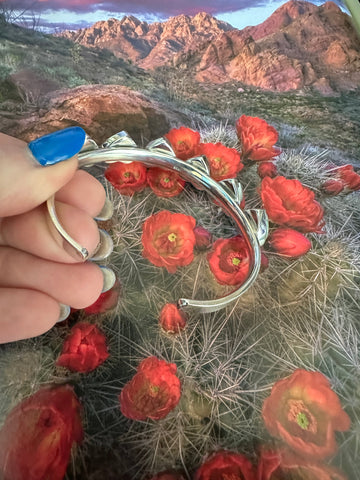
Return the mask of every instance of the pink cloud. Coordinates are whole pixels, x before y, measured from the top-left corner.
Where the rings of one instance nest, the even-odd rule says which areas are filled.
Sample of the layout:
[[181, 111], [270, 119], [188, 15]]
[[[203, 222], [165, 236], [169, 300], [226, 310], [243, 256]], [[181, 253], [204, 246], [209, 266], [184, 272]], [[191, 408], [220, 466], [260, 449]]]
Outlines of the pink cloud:
[[200, 11], [204, 11], [214, 15], [222, 13], [235, 11], [249, 7], [260, 6], [266, 4], [266, 0], [168, 0], [130, 0], [120, 1], [112, 0], [101, 2], [98, 0], [37, 0], [37, 2], [30, 0], [15, 0], [16, 4], [16, 8], [31, 8], [31, 10], [59, 10], [64, 9], [76, 12], [89, 12], [97, 10], [104, 10], [116, 13], [119, 12], [129, 14], [151, 14], [167, 16], [172, 15], [186, 14], [193, 15]]

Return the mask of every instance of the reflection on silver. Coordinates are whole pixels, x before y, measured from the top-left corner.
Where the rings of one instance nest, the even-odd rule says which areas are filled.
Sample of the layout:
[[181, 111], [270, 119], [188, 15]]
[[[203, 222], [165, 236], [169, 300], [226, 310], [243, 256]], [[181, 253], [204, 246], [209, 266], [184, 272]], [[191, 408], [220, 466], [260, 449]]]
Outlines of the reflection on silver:
[[186, 161], [191, 163], [189, 164], [191, 165], [199, 170], [202, 170], [206, 175], [210, 176], [210, 169], [205, 156], [197, 156], [199, 157], [194, 157]]
[[265, 210], [259, 209], [253, 209], [245, 211], [245, 213], [249, 220], [253, 225], [253, 228], [256, 233], [260, 246], [263, 246], [268, 236], [269, 232], [269, 226], [268, 217]]
[[[205, 301], [182, 298], [178, 300], [178, 308], [187, 309], [194, 308], [205, 313], [220, 310], [239, 298], [254, 282], [259, 272], [261, 261], [260, 246], [265, 242], [268, 232], [268, 220], [266, 212], [262, 210], [242, 211], [239, 205], [243, 197], [241, 185], [237, 180], [231, 179], [220, 182], [215, 181], [208, 175], [209, 169], [204, 157], [198, 157], [185, 161], [176, 158], [171, 151], [164, 146], [168, 142], [164, 139], [153, 140], [149, 146], [144, 149], [136, 147], [135, 142], [123, 131], [107, 139], [101, 148], [92, 151], [82, 152], [78, 155], [80, 168], [100, 164], [109, 164], [117, 162], [128, 163], [134, 161], [141, 162], [148, 167], [159, 167], [178, 172], [182, 179], [190, 183], [197, 189], [207, 191], [210, 196], [236, 223], [248, 246], [250, 253], [250, 267], [248, 276], [243, 284], [233, 292], [221, 298]], [[56, 216], [53, 199], [49, 199], [48, 204], [50, 216], [57, 230], [69, 243], [83, 259], [87, 258], [88, 252], [68, 235], [59, 222]]]
[[240, 205], [243, 199], [243, 194], [242, 187], [239, 181], [235, 179], [231, 178], [233, 179], [229, 179], [223, 180], [219, 182], [228, 193], [233, 197], [236, 202]]
[[153, 152], [163, 153], [168, 154], [174, 157], [176, 157], [175, 153], [170, 144], [165, 138], [159, 138], [154, 140], [147, 144], [146, 149]]
[[121, 131], [121, 132], [115, 134], [110, 137], [102, 144], [102, 148], [110, 148], [131, 147], [136, 147], [136, 144], [132, 138], [125, 131]]
[[73, 254], [78, 257], [80, 261], [84, 261], [88, 259], [89, 255], [88, 250], [73, 239], [66, 231], [62, 226], [57, 216], [55, 208], [55, 200], [54, 195], [47, 200], [47, 208], [52, 222], [56, 229], [68, 244], [67, 246], [72, 250], [69, 252], [69, 248], [64, 248], [68, 253]]

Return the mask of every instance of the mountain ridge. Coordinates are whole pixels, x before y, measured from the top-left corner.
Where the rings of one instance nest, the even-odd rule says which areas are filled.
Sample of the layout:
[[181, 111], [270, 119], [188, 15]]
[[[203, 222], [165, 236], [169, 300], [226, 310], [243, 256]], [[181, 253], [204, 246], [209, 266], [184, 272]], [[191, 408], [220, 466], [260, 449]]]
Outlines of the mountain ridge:
[[173, 67], [192, 72], [197, 81], [203, 82], [222, 83], [235, 80], [252, 87], [275, 91], [299, 90], [308, 87], [314, 88], [325, 94], [330, 94], [335, 91], [353, 89], [360, 85], [360, 48], [357, 36], [351, 25], [349, 17], [334, 3], [330, 1], [318, 6], [304, 0], [290, 0], [277, 9], [270, 17], [260, 24], [239, 30], [202, 11], [194, 16], [180, 15], [163, 22], [146, 23], [132, 16], [97, 22], [92, 27], [72, 32], [63, 32], [63, 36], [83, 45], [109, 49], [117, 56], [131, 61], [144, 69], [153, 70], [159, 67]]
[[[216, 19], [207, 13], [200, 12], [194, 16], [180, 15], [171, 18], [165, 22], [148, 23], [140, 20], [133, 16], [125, 16], [120, 20], [113, 18], [103, 21], [96, 22], [92, 27], [80, 29], [75, 31], [64, 31], [59, 35], [85, 46], [92, 46], [109, 49], [116, 55], [136, 63], [143, 68], [155, 68], [166, 63], [166, 58], [180, 51], [185, 51], [190, 47], [212, 39], [221, 32], [233, 29], [230, 24]], [[161, 56], [162, 61], [156, 60], [157, 55]], [[151, 53], [150, 60], [144, 61]]]

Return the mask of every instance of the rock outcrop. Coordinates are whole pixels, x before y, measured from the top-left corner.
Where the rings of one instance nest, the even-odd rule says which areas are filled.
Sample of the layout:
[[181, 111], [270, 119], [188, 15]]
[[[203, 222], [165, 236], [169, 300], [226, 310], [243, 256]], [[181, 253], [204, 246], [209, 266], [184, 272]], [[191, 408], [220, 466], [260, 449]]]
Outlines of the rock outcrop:
[[101, 143], [108, 137], [121, 130], [126, 130], [139, 145], [145, 144], [150, 140], [160, 136], [167, 132], [173, 124], [182, 124], [188, 120], [183, 114], [170, 110], [140, 94], [122, 86], [112, 85], [94, 85], [90, 86], [82, 86], [71, 89], [58, 90], [49, 94], [43, 98], [43, 108], [39, 111], [23, 117], [15, 122], [7, 123], [4, 117], [0, 123], [0, 129], [4, 132], [27, 141], [55, 130], [77, 125], [83, 127], [86, 131], [97, 143]]

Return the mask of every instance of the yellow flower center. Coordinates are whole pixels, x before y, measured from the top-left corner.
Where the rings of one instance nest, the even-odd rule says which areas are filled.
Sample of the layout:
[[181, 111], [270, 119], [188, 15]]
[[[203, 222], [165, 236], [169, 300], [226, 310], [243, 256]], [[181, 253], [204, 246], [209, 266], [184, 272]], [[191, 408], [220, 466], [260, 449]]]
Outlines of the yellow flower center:
[[160, 388], [159, 386], [154, 385], [150, 385], [149, 389], [151, 394], [155, 395], [159, 392]]
[[236, 257], [235, 256], [232, 260], [233, 265], [238, 266], [241, 262], [242, 261], [238, 258]]
[[302, 429], [306, 430], [310, 427], [309, 426], [310, 423], [308, 418], [304, 412], [300, 412], [299, 414], [298, 412], [296, 419], [297, 423]]
[[130, 173], [129, 172], [125, 172], [124, 175], [125, 178], [129, 178], [130, 177]]
[[312, 434], [316, 434], [318, 430], [318, 425], [316, 417], [314, 416], [303, 401], [299, 399], [290, 399], [288, 402], [288, 420], [295, 423], [303, 430]]
[[168, 236], [168, 240], [171, 242], [175, 242], [175, 241], [177, 237], [175, 233], [170, 233]]

